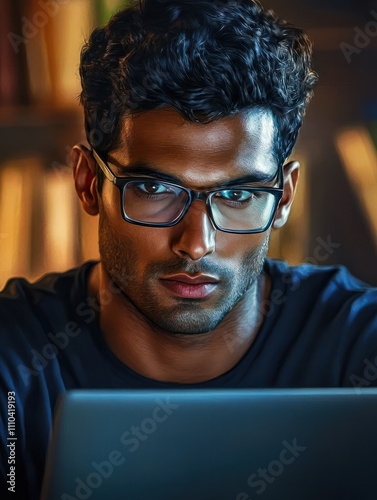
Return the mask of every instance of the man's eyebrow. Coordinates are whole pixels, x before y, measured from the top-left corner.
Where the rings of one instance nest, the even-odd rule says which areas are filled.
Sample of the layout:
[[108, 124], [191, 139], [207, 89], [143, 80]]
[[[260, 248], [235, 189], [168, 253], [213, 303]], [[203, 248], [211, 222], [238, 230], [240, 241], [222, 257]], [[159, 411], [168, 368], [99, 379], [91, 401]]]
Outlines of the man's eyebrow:
[[[151, 177], [163, 181], [184, 186], [180, 178], [162, 171], [152, 164], [145, 162], [140, 162], [124, 166], [112, 161], [108, 161], [109, 164], [116, 167], [118, 177], [145, 177], [143, 176]], [[268, 183], [274, 180], [277, 176], [277, 169], [271, 174], [266, 174], [265, 172], [257, 171], [252, 174], [250, 174], [239, 177], [217, 182], [213, 184], [213, 188], [220, 187], [225, 187], [235, 185], [240, 185], [252, 183]]]
[[[116, 165], [120, 177], [142, 177], [146, 176], [155, 178], [164, 181], [177, 184], [182, 184], [182, 182], [179, 178], [175, 176], [161, 171], [152, 165], [148, 163], [143, 162], [141, 163], [137, 163], [126, 166]], [[116, 163], [108, 162], [114, 165]]]

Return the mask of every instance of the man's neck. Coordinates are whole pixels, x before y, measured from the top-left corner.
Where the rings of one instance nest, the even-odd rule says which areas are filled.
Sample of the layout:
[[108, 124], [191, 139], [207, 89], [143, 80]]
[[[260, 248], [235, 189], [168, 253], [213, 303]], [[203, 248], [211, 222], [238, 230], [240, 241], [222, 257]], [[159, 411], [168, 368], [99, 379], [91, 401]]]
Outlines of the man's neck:
[[108, 293], [115, 288], [100, 262], [92, 270], [89, 281], [89, 292], [91, 296], [106, 297], [106, 300], [100, 300], [99, 326], [106, 342], [114, 355], [130, 368], [141, 375], [159, 381], [181, 383], [199, 383], [218, 377], [233, 368], [242, 358], [252, 345], [262, 324], [261, 302], [268, 297], [270, 288], [270, 278], [263, 273], [243, 297], [214, 330], [208, 333], [197, 335], [174, 334], [163, 331], [146, 319], [122, 293]]

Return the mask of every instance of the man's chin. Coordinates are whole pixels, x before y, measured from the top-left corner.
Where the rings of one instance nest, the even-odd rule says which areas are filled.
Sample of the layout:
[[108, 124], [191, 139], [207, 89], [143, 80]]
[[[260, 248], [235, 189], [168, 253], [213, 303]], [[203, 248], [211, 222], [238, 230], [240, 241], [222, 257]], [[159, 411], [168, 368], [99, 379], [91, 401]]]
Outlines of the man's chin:
[[204, 309], [197, 305], [192, 304], [188, 307], [187, 305], [179, 305], [173, 309], [161, 309], [157, 312], [148, 311], [144, 311], [144, 316], [156, 327], [161, 331], [173, 335], [182, 335], [186, 336], [203, 335], [210, 333], [219, 325], [226, 315], [227, 311], [222, 310]]

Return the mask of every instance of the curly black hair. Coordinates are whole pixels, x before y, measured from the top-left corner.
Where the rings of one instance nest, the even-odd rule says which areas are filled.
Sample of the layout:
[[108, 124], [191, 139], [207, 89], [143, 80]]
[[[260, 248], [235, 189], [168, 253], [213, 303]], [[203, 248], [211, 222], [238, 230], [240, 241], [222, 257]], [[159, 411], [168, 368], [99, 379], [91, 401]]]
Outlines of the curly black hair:
[[124, 116], [168, 106], [180, 113], [187, 120], [206, 123], [256, 107], [270, 108], [276, 123], [275, 154], [280, 162], [284, 162], [291, 152], [300, 129], [307, 104], [312, 95], [317, 76], [311, 66], [312, 45], [305, 32], [279, 18], [271, 11], [265, 11], [257, 0], [140, 0], [113, 16], [106, 26], [94, 30], [81, 53], [80, 73], [82, 85], [81, 102], [84, 108], [86, 132], [89, 144], [105, 155], [119, 145], [121, 121]]

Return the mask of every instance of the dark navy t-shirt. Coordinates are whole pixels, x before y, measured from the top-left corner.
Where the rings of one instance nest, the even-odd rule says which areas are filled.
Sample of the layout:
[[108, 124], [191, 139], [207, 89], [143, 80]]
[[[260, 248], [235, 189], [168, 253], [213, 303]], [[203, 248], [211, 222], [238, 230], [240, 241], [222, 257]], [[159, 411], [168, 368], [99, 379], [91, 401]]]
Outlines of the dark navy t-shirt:
[[[127, 367], [108, 348], [96, 324], [96, 303], [87, 295], [87, 283], [89, 272], [94, 263], [89, 262], [78, 268], [61, 274], [49, 274], [33, 285], [22, 279], [10, 280], [0, 296], [0, 397], [1, 439], [0, 471], [2, 480], [0, 498], [8, 498], [6, 479], [10, 466], [7, 462], [8, 412], [8, 394], [16, 394], [16, 494], [8, 497], [38, 500], [45, 463], [45, 456], [52, 425], [53, 411], [59, 395], [71, 388], [263, 388], [326, 387], [365, 387], [377, 385], [377, 289], [368, 286], [353, 278], [344, 267], [321, 268], [310, 265], [290, 267], [284, 262], [266, 259], [264, 271], [270, 275], [272, 284], [270, 298], [262, 304], [264, 320], [255, 342], [236, 366], [226, 373], [208, 382], [195, 384], [180, 384], [164, 383], [145, 378]], [[232, 334], [223, 338], [231, 351], [234, 347]]]

